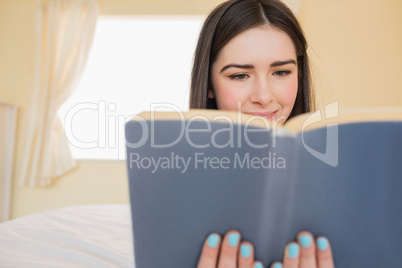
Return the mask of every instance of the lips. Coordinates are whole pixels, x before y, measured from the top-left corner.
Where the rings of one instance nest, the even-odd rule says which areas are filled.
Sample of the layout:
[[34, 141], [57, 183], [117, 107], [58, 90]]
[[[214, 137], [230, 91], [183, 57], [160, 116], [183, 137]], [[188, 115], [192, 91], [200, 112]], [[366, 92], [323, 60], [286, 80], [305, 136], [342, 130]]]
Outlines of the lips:
[[247, 113], [249, 114], [257, 116], [260, 116], [267, 119], [271, 119], [275, 117], [278, 111], [278, 110], [274, 111], [261, 112], [257, 112]]

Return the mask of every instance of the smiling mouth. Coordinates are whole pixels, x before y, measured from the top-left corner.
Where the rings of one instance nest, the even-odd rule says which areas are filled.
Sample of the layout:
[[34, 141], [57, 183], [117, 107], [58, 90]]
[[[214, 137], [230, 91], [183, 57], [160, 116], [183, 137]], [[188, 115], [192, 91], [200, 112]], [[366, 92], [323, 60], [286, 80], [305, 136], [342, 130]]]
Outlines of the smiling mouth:
[[262, 117], [264, 118], [268, 118], [274, 115], [276, 112], [274, 112], [268, 115]]
[[277, 114], [278, 110], [276, 110], [276, 111], [268, 113], [249, 113], [256, 116], [259, 116], [266, 119], [271, 119]]

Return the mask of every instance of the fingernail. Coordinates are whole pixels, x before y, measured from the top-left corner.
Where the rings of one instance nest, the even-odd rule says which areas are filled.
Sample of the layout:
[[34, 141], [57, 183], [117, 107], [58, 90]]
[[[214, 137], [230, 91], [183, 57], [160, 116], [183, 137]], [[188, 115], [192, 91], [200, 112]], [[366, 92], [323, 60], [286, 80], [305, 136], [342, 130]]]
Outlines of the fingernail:
[[228, 241], [229, 245], [233, 247], [237, 246], [240, 236], [238, 233], [232, 233], [228, 235]]
[[264, 268], [262, 264], [259, 262], [254, 264], [254, 268]]
[[273, 268], [283, 268], [282, 264], [281, 263], [278, 263], [274, 264]]
[[208, 238], [208, 242], [207, 242], [209, 247], [214, 248], [218, 245], [219, 241], [219, 236], [216, 234], [210, 234]]
[[300, 237], [299, 235], [299, 240], [302, 246], [303, 247], [305, 248], [310, 246], [312, 242], [312, 240], [311, 236], [307, 235], [301, 235]]
[[324, 250], [327, 249], [328, 245], [328, 240], [326, 238], [320, 237], [322, 238], [318, 238], [317, 241], [317, 245], [320, 250]]
[[298, 244], [290, 244], [288, 247], [288, 256], [293, 259], [294, 258], [298, 257], [299, 252], [299, 248]]
[[246, 258], [250, 256], [251, 254], [251, 247], [248, 245], [241, 245], [240, 249], [241, 255], [244, 258]]

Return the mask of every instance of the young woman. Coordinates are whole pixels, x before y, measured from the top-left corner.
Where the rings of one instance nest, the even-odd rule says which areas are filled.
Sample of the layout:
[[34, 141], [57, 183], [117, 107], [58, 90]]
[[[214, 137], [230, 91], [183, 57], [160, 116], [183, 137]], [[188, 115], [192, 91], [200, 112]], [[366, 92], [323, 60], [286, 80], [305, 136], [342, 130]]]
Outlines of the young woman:
[[[208, 16], [201, 31], [194, 58], [191, 86], [190, 108], [231, 110], [263, 117], [278, 125], [284, 124], [288, 118], [314, 110], [310, 79], [306, 40], [297, 20], [290, 10], [278, 0], [231, 0], [220, 5]], [[199, 268], [225, 267], [256, 268], [263, 267], [262, 263], [254, 260], [252, 244], [242, 240], [239, 232], [231, 230], [222, 238], [219, 234], [213, 233], [205, 241], [198, 265]], [[311, 233], [302, 230], [297, 237], [297, 242], [290, 242], [284, 251], [283, 262], [276, 262], [270, 267], [279, 268], [283, 266], [287, 268], [334, 268], [330, 246], [326, 237], [319, 237], [315, 240]]]

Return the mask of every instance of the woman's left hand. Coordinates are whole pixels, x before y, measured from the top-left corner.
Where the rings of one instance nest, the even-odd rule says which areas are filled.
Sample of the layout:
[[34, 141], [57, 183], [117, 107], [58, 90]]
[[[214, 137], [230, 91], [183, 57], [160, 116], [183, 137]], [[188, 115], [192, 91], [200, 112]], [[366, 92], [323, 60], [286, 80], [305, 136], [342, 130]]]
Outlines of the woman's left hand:
[[[232, 230], [226, 233], [222, 241], [220, 234], [214, 233], [209, 235], [204, 244], [197, 268], [263, 268], [263, 263], [254, 259], [254, 250], [253, 246], [250, 242], [242, 241], [239, 231]], [[332, 253], [328, 239], [321, 236], [316, 239], [309, 232], [303, 231], [298, 234], [297, 238], [297, 242], [291, 242], [287, 244], [282, 262], [275, 262], [269, 267], [274, 268], [334, 268]]]

